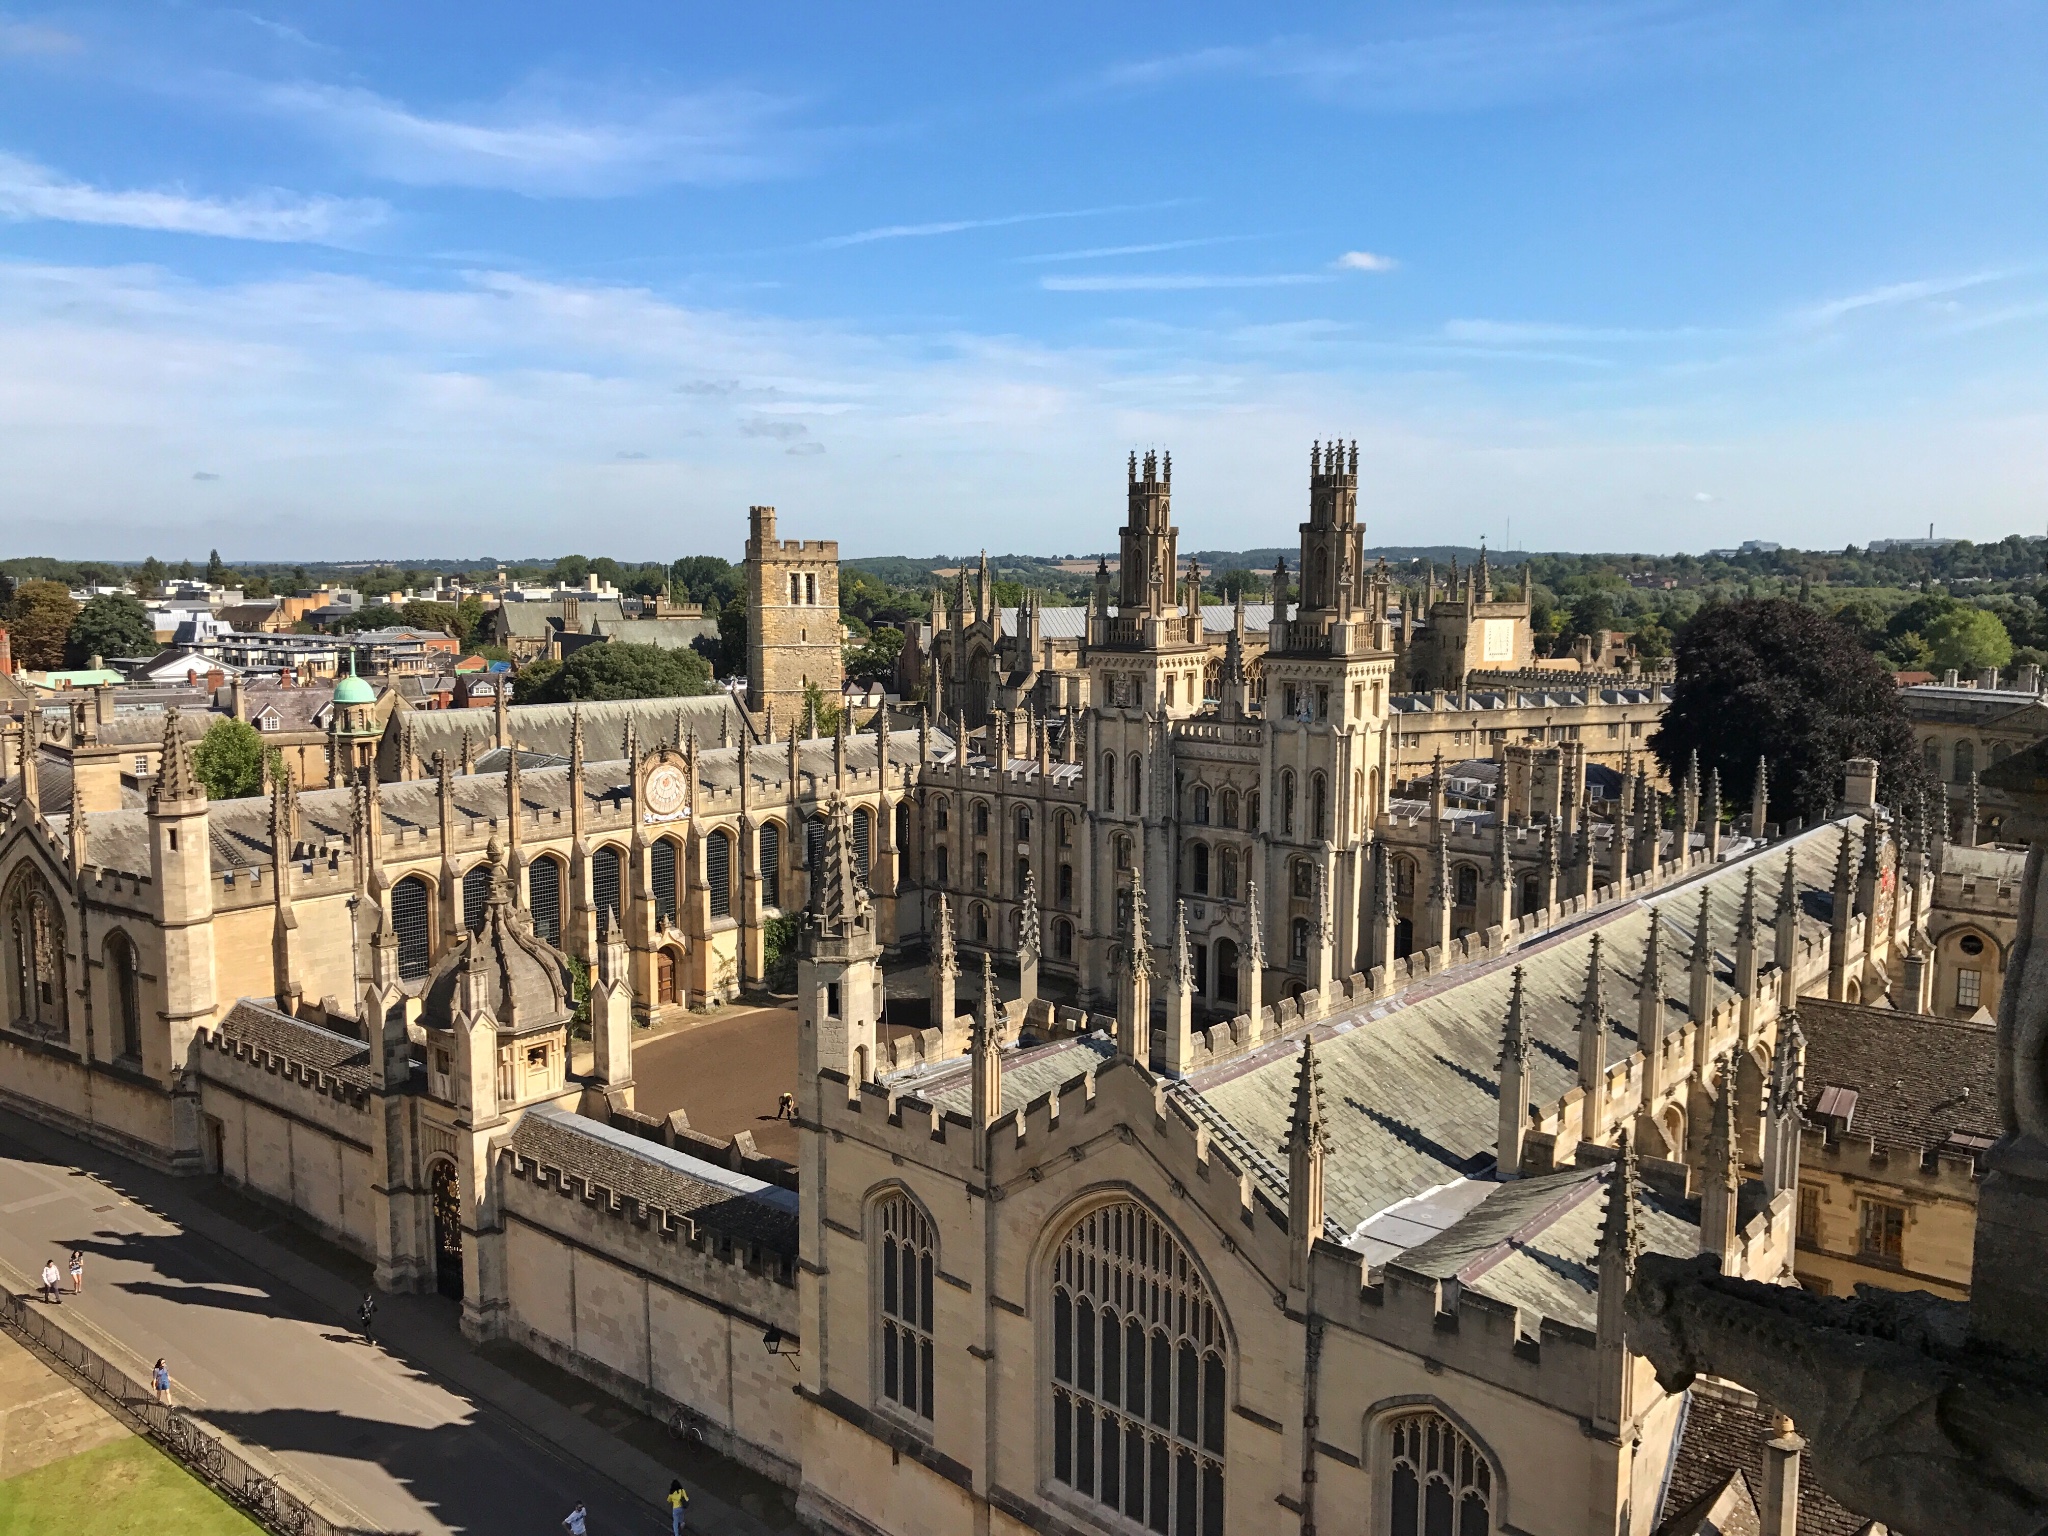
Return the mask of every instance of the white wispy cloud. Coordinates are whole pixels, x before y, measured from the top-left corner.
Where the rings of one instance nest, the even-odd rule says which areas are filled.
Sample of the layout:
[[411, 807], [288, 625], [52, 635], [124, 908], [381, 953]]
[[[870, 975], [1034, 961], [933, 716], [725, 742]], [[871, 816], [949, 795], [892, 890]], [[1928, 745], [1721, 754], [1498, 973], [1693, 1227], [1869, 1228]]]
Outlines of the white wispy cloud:
[[274, 190], [236, 199], [199, 198], [182, 190], [105, 189], [62, 177], [26, 157], [0, 153], [0, 218], [22, 221], [39, 220], [123, 227], [268, 242], [333, 243], [356, 237], [388, 216], [387, 206], [375, 200], [307, 197]]
[[1272, 238], [1264, 234], [1247, 234], [1191, 238], [1149, 243], [1102, 247], [1020, 256], [1012, 259], [1019, 264], [1048, 264], [1073, 261], [1141, 255], [1248, 242]]
[[1394, 258], [1377, 253], [1361, 250], [1344, 252], [1333, 264], [1341, 270], [1381, 273], [1393, 270], [1398, 264]]
[[1967, 290], [2003, 280], [2015, 275], [2011, 269], [1994, 269], [1953, 277], [1895, 282], [1816, 304], [1800, 312], [1798, 318], [1810, 326], [1825, 326], [1852, 314], [1864, 311], [1890, 309]]
[[1094, 274], [1071, 276], [1047, 276], [1040, 279], [1039, 286], [1044, 290], [1058, 292], [1108, 292], [1187, 291], [1211, 289], [1238, 289], [1295, 286], [1323, 283], [1331, 280], [1328, 275], [1315, 273], [1237, 274], [1155, 274]]
[[1706, 334], [1695, 328], [1652, 329], [1600, 327], [1565, 323], [1500, 321], [1485, 319], [1454, 319], [1443, 324], [1442, 333], [1449, 340], [1481, 344], [1510, 345], [1584, 341], [1652, 341], [1682, 339]]
[[784, 173], [801, 157], [796, 136], [781, 129], [791, 103], [756, 91], [728, 89], [642, 102], [601, 100], [579, 109], [570, 99], [590, 93], [534, 86], [472, 113], [432, 115], [361, 88], [299, 83], [260, 88], [260, 105], [324, 137], [370, 173], [410, 185], [471, 187], [560, 196], [614, 196], [665, 184], [717, 185], [761, 179]]
[[1472, 5], [1441, 10], [1426, 26], [1354, 38], [1279, 36], [1257, 43], [1210, 46], [1128, 62], [1103, 71], [1093, 82], [1098, 89], [1152, 89], [1228, 76], [1280, 81], [1341, 104], [1377, 111], [1471, 110], [1555, 94], [1627, 72], [1699, 60], [1741, 35], [1741, 17], [1677, 0], [1636, 0], [1632, 3], [1580, 5]]
[[883, 241], [941, 236], [961, 232], [1113, 215], [1178, 206], [1182, 199], [1153, 203], [1025, 213], [970, 219], [960, 219], [881, 226], [824, 238], [814, 243], [819, 249], [836, 249]]
[[44, 23], [16, 21], [0, 16], [0, 56], [25, 56], [52, 55], [76, 52], [83, 47], [82, 41], [75, 35]]

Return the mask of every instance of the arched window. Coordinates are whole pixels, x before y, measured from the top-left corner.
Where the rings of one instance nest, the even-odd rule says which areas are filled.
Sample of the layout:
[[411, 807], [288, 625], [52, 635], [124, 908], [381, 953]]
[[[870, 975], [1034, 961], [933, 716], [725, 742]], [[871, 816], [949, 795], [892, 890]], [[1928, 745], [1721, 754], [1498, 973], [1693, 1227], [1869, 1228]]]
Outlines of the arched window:
[[1956, 743], [1953, 752], [1953, 782], [1966, 785], [1975, 769], [1975, 758], [1974, 745], [1971, 741], [1961, 740]]
[[1059, 866], [1057, 876], [1057, 900], [1062, 904], [1070, 903], [1073, 899], [1074, 887], [1073, 865], [1064, 863]]
[[491, 885], [492, 867], [487, 861], [472, 867], [463, 877], [461, 885], [464, 923], [470, 933], [477, 934], [483, 930]]
[[1116, 787], [1117, 765], [1113, 754], [1106, 752], [1102, 754], [1099, 777], [1100, 791], [1100, 809], [1106, 812], [1113, 812], [1116, 808]]
[[1061, 811], [1058, 816], [1056, 824], [1058, 846], [1063, 848], [1072, 846], [1072, 842], [1075, 820], [1071, 812]]
[[4, 905], [4, 927], [0, 927], [8, 942], [9, 1018], [16, 1026], [38, 1034], [68, 1036], [68, 994], [65, 977], [65, 929], [58, 900], [48, 885], [30, 868], [22, 868]]
[[1219, 851], [1218, 894], [1221, 898], [1233, 900], [1237, 897], [1238, 859], [1235, 850], [1226, 847]]
[[656, 922], [658, 926], [674, 924], [677, 913], [677, 849], [673, 840], [663, 838], [655, 842], [650, 851], [650, 864]]
[[1257, 791], [1249, 791], [1245, 797], [1245, 811], [1244, 828], [1249, 831], [1257, 831], [1260, 825], [1261, 797]]
[[1028, 858], [1020, 856], [1015, 859], [1013, 894], [1021, 896], [1031, 872], [1031, 866]]
[[1328, 782], [1325, 775], [1319, 772], [1311, 776], [1311, 836], [1317, 839], [1327, 838], [1329, 834]]
[[1352, 816], [1356, 824], [1355, 830], [1363, 831], [1366, 812], [1365, 790], [1366, 778], [1364, 769], [1356, 769], [1354, 773]]
[[1210, 794], [1206, 786], [1198, 784], [1192, 791], [1191, 800], [1191, 820], [1198, 825], [1209, 824], [1211, 811]]
[[1529, 875], [1523, 877], [1521, 884], [1521, 899], [1520, 916], [1540, 910], [1540, 882], [1537, 876]]
[[142, 1052], [138, 965], [134, 946], [123, 932], [116, 931], [109, 936], [104, 947], [105, 964], [111, 983], [115, 1039], [120, 1057], [139, 1058]]
[[852, 849], [856, 875], [863, 886], [869, 885], [873, 819], [872, 814], [867, 807], [857, 807], [852, 814]]
[[986, 836], [989, 830], [989, 808], [987, 802], [978, 800], [973, 803], [971, 815], [971, 823], [973, 835]]
[[731, 901], [732, 843], [727, 832], [717, 831], [707, 838], [704, 849], [706, 886], [709, 898], [709, 914], [714, 920], [731, 917]]
[[934, 797], [934, 823], [936, 830], [943, 831], [947, 830], [949, 826], [949, 803], [947, 797], [940, 795]]
[[943, 844], [934, 848], [934, 870], [935, 882], [942, 887], [950, 883], [949, 856], [948, 850]]
[[911, 823], [910, 806], [908, 800], [899, 800], [894, 807], [894, 843], [899, 851], [909, 844], [911, 836]]
[[398, 942], [398, 964], [400, 977], [405, 980], [416, 980], [427, 975], [430, 969], [432, 947], [430, 914], [431, 898], [428, 882], [420, 875], [406, 875], [393, 885], [389, 898], [393, 929]]
[[1054, 924], [1054, 951], [1056, 958], [1064, 961], [1072, 959], [1074, 930], [1071, 922], [1063, 919]]
[[1131, 869], [1131, 843], [1128, 837], [1119, 835], [1112, 839], [1114, 866], [1119, 871]]
[[1235, 789], [1225, 788], [1218, 798], [1219, 822], [1223, 827], [1234, 828], [1238, 823], [1239, 797]]
[[1398, 899], [1405, 901], [1412, 899], [1416, 888], [1417, 866], [1413, 860], [1404, 857], [1394, 860], [1394, 882]]
[[805, 826], [805, 844], [806, 870], [814, 875], [823, 867], [828, 839], [829, 830], [826, 818], [820, 813], [809, 818]]
[[1489, 1536], [1493, 1528], [1494, 1472], [1486, 1456], [1441, 1414], [1427, 1411], [1397, 1417], [1389, 1426], [1389, 1536]]
[[1939, 740], [1930, 738], [1923, 744], [1923, 765], [1926, 772], [1931, 776], [1938, 779], [1940, 775], [1941, 763], [1941, 746]]
[[1032, 815], [1029, 807], [1020, 807], [1015, 814], [1016, 842], [1028, 842], [1032, 834]]
[[1294, 859], [1290, 865], [1291, 892], [1294, 897], [1305, 900], [1314, 894], [1314, 865], [1309, 859]]
[[781, 829], [779, 824], [771, 822], [760, 826], [757, 836], [757, 854], [761, 885], [761, 900], [766, 907], [779, 908], [781, 904], [780, 879], [781, 847]]
[[1294, 831], [1295, 799], [1295, 781], [1292, 771], [1283, 771], [1280, 781], [1281, 820], [1280, 831], [1282, 836], [1292, 836]]
[[529, 905], [536, 934], [550, 944], [561, 947], [561, 916], [562, 865], [556, 858], [540, 857], [533, 862], [528, 871]]
[[989, 939], [990, 931], [989, 909], [985, 905], [977, 904], [973, 907], [971, 932], [976, 943], [986, 945]]
[[1135, 815], [1142, 814], [1144, 807], [1143, 780], [1143, 758], [1134, 753], [1129, 759], [1128, 776], [1129, 794], [1127, 804], [1129, 813]]
[[888, 1197], [875, 1207], [878, 1332], [876, 1342], [882, 1399], [920, 1419], [931, 1420], [934, 1382], [932, 1311], [934, 1294], [935, 1244], [932, 1227], [923, 1210], [901, 1194]]
[[1458, 865], [1454, 872], [1454, 904], [1467, 907], [1476, 905], [1479, 881], [1477, 868], [1470, 865]]
[[1052, 1477], [1070, 1492], [1127, 1518], [1133, 1525], [1178, 1536], [1220, 1536], [1224, 1528], [1223, 1473], [1227, 1410], [1227, 1339], [1222, 1320], [1198, 1271], [1173, 1233], [1136, 1202], [1124, 1201], [1092, 1211], [1078, 1220], [1054, 1255], [1052, 1281]]
[[1208, 895], [1210, 871], [1210, 850], [1206, 844], [1197, 843], [1190, 846], [1189, 854], [1189, 883], [1193, 894]]
[[1306, 918], [1295, 918], [1292, 923], [1291, 933], [1292, 941], [1291, 955], [1295, 961], [1305, 961], [1308, 955], [1310, 926]]
[[623, 854], [616, 846], [606, 845], [598, 849], [592, 859], [593, 902], [596, 909], [600, 934], [621, 925], [621, 905]]
[[1216, 969], [1215, 990], [1218, 1001], [1234, 1004], [1239, 998], [1238, 968], [1239, 964], [1239, 949], [1233, 940], [1219, 938], [1214, 945], [1214, 956]]

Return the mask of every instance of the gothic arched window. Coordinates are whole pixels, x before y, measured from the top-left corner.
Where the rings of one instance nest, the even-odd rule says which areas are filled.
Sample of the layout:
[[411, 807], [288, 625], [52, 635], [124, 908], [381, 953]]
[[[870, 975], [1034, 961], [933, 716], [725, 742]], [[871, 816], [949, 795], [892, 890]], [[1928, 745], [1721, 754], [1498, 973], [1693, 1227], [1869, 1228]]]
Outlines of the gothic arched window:
[[542, 856], [534, 861], [528, 868], [529, 906], [536, 934], [552, 945], [560, 948], [562, 910], [561, 899], [563, 866], [559, 860], [550, 856]]
[[1318, 840], [1329, 836], [1328, 782], [1324, 774], [1318, 772], [1311, 777], [1311, 813], [1310, 835]]
[[1210, 851], [1206, 844], [1197, 843], [1190, 846], [1189, 854], [1189, 883], [1192, 893], [1206, 895], [1209, 889], [1210, 877]]
[[936, 1247], [931, 1223], [921, 1208], [903, 1194], [886, 1197], [875, 1208], [878, 1331], [876, 1340], [881, 1398], [920, 1419], [931, 1420], [934, 1379], [932, 1320]]
[[110, 977], [114, 1008], [115, 1042], [122, 1057], [139, 1058], [142, 1053], [138, 966], [134, 947], [125, 934], [117, 930], [109, 936], [104, 947], [105, 965]]
[[1237, 896], [1238, 857], [1235, 851], [1229, 848], [1220, 849], [1217, 894], [1225, 899], [1234, 900]]
[[1389, 1426], [1389, 1536], [1491, 1536], [1495, 1476], [1487, 1456], [1442, 1415], [1430, 1410], [1398, 1417]]
[[781, 826], [770, 821], [760, 827], [757, 836], [757, 857], [761, 883], [761, 901], [765, 907], [780, 908]]
[[1198, 1271], [1173, 1233], [1145, 1208], [1126, 1200], [1092, 1211], [1077, 1221], [1055, 1254], [1052, 1278], [1052, 1478], [1065, 1489], [1138, 1525], [1177, 1536], [1219, 1536], [1224, 1527], [1223, 1462], [1227, 1411], [1227, 1339], [1221, 1318]]
[[1074, 929], [1071, 923], [1063, 919], [1055, 924], [1054, 933], [1054, 947], [1055, 957], [1061, 960], [1071, 960], [1073, 955], [1073, 945]]
[[426, 976], [431, 968], [432, 938], [430, 887], [424, 877], [415, 874], [403, 877], [392, 887], [389, 900], [393, 927], [398, 943], [398, 967], [401, 979], [414, 980]]
[[1192, 790], [1191, 801], [1191, 820], [1198, 825], [1207, 825], [1210, 820], [1210, 794], [1206, 786], [1198, 785]]
[[1129, 758], [1128, 779], [1129, 783], [1128, 810], [1132, 815], [1140, 814], [1144, 807], [1143, 784], [1143, 760], [1141, 756], [1134, 754]]
[[1237, 826], [1239, 801], [1237, 792], [1233, 789], [1225, 788], [1219, 796], [1219, 821], [1222, 826], [1233, 828]]
[[656, 841], [650, 851], [651, 878], [657, 927], [672, 925], [676, 920], [678, 909], [678, 852], [676, 843], [670, 839], [664, 838]]
[[464, 923], [470, 933], [479, 935], [484, 927], [492, 877], [492, 865], [487, 861], [473, 866], [463, 877], [461, 886]]
[[1974, 743], [1963, 739], [1955, 744], [1953, 755], [1953, 782], [1966, 785], [1975, 769]]
[[1101, 811], [1112, 812], [1116, 809], [1116, 779], [1117, 771], [1116, 760], [1113, 754], [1105, 752], [1101, 757], [1100, 786]]
[[1454, 872], [1454, 905], [1468, 907], [1477, 905], [1479, 878], [1478, 870], [1472, 865], [1458, 865]]
[[987, 836], [989, 829], [989, 807], [986, 801], [976, 800], [972, 807], [972, 833], [977, 836]]
[[1294, 831], [1294, 815], [1295, 783], [1292, 771], [1285, 771], [1281, 776], [1280, 784], [1281, 816], [1280, 832], [1282, 836], [1292, 836]]

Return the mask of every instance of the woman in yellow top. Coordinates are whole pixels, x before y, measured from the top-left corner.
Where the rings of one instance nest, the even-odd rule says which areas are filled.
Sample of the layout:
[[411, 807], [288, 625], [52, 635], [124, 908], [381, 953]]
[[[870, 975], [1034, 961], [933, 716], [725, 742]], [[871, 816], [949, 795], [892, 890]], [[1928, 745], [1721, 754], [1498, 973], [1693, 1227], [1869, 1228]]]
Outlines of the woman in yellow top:
[[683, 1536], [686, 1520], [686, 1512], [689, 1501], [689, 1497], [679, 1480], [672, 1480], [671, 1488], [666, 1497], [666, 1501], [672, 1512], [672, 1536]]

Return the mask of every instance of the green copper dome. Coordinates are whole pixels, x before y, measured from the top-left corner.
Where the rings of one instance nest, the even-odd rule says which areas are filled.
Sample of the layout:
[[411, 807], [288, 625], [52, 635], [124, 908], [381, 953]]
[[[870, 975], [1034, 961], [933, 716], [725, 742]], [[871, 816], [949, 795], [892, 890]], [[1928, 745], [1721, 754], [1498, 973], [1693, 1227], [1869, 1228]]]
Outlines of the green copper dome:
[[333, 697], [333, 703], [338, 706], [356, 706], [374, 704], [376, 700], [376, 692], [371, 685], [356, 674], [354, 660], [351, 655], [349, 674], [338, 682]]

